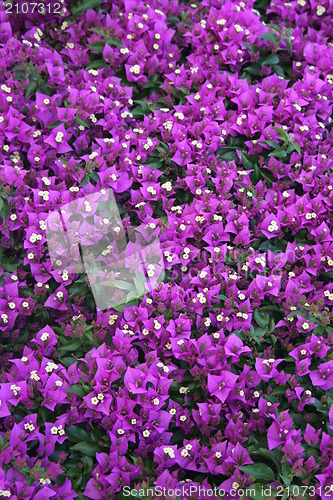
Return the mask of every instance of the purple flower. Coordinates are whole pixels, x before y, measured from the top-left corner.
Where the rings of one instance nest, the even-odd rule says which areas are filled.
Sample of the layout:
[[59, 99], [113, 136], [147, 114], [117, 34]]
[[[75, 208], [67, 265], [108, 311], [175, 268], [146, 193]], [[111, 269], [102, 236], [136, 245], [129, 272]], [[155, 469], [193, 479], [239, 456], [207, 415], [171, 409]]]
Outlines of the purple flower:
[[330, 390], [333, 386], [333, 364], [332, 360], [322, 364], [318, 366], [318, 368], [310, 373], [310, 378], [312, 382], [315, 387], [319, 387], [323, 390]]
[[236, 383], [238, 376], [230, 372], [226, 371], [222, 371], [219, 375], [214, 375], [208, 374], [207, 387], [208, 392], [213, 396], [215, 396], [223, 403], [225, 402], [229, 395], [231, 391], [235, 389]]

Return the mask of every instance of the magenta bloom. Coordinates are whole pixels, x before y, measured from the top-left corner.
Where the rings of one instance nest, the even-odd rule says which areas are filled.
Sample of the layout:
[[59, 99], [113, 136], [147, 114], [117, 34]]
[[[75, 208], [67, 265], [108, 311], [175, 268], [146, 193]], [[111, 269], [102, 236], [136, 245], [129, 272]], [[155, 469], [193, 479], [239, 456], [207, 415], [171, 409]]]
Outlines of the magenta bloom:
[[316, 370], [310, 373], [310, 377], [312, 382], [314, 386], [319, 387], [323, 390], [328, 390], [333, 388], [333, 361], [328, 361], [328, 362], [320, 364]]
[[279, 233], [281, 229], [281, 225], [279, 219], [271, 214], [266, 217], [265, 218], [261, 225], [261, 232], [269, 239], [276, 237]]
[[207, 389], [210, 394], [217, 397], [223, 404], [228, 397], [231, 391], [235, 389], [238, 376], [230, 372], [223, 371], [218, 375], [208, 375], [207, 385]]
[[56, 149], [57, 153], [64, 153], [68, 152], [72, 150], [73, 149], [69, 146], [68, 141], [71, 137], [67, 132], [65, 129], [64, 125], [60, 125], [60, 126], [53, 129], [50, 135], [44, 142], [48, 144], [52, 147]]

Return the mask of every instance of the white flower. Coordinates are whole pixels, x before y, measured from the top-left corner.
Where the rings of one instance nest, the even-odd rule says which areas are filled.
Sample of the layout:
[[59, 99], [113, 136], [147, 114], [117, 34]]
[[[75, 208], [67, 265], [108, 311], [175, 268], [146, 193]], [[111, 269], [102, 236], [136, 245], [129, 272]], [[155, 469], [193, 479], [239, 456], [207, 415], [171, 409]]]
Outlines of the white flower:
[[316, 13], [318, 17], [322, 16], [326, 11], [326, 8], [324, 6], [318, 5], [316, 9]]
[[32, 370], [34, 371], [31, 371], [30, 376], [31, 379], [37, 381], [41, 380], [39, 379], [41, 378], [37, 375], [37, 371], [36, 370]]
[[158, 330], [160, 329], [162, 325], [155, 319], [154, 322], [154, 329]]
[[62, 132], [58, 132], [56, 135], [55, 140], [56, 142], [61, 143], [63, 139], [64, 134]]
[[268, 231], [271, 232], [273, 232], [279, 229], [279, 228], [276, 221], [274, 220], [272, 220], [268, 227]]
[[52, 362], [48, 362], [46, 367], [45, 370], [47, 373], [51, 373], [53, 370], [58, 368], [58, 364], [57, 366], [56, 364]]
[[137, 65], [135, 65], [130, 68], [130, 72], [136, 74], [134, 75], [139, 75], [140, 73], [140, 66], [136, 64]]
[[12, 384], [10, 387], [10, 388], [13, 392], [16, 397], [21, 389], [20, 387], [15, 385], [16, 384]]
[[8, 315], [4, 313], [2, 315], [1, 313], [1, 318], [3, 321], [3, 323], [8, 323]]

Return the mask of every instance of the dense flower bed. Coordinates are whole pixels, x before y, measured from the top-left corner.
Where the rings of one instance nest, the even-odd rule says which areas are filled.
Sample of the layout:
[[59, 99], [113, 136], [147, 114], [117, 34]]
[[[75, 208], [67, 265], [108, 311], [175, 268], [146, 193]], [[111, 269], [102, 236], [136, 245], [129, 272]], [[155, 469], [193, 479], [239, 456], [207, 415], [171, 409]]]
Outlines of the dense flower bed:
[[[226, 499], [275, 498], [283, 488], [285, 498], [329, 498], [333, 491], [333, 339], [332, 316], [333, 294], [333, 179], [332, 168], [333, 0], [252, 1], [208, 0], [192, 3], [170, 0], [89, 0], [72, 6], [63, 1], [61, 15], [7, 14], [5, 5], [0, 6], [0, 63], [2, 82], [0, 90], [0, 223], [1, 232], [0, 331], [0, 497], [19, 499], [123, 499], [122, 487], [149, 488], [203, 487], [224, 489]], [[113, 188], [126, 227], [143, 225], [160, 236], [167, 272], [165, 281], [148, 297], [116, 310], [98, 311], [84, 275], [53, 271], [45, 237], [45, 221], [49, 211], [102, 188]], [[251, 485], [255, 495], [241, 492]], [[269, 496], [261, 487], [272, 486]]]

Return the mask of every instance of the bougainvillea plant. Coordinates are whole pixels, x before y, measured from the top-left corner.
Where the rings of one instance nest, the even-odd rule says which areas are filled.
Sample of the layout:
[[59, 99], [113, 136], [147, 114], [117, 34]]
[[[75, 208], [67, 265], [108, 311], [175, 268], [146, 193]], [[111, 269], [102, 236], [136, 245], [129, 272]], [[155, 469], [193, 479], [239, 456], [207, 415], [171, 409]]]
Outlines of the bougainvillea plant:
[[[333, 84], [333, 0], [207, 0], [191, 2], [176, 0], [89, 0], [73, 3], [60, 0], [61, 10], [25, 9], [21, 1], [0, 4], [0, 308], [0, 497], [19, 499], [122, 499], [131, 491], [153, 493], [159, 489], [191, 488], [191, 498], [205, 498], [204, 490], [223, 489], [225, 499], [328, 499], [333, 493], [333, 187], [332, 124]], [[77, 199], [112, 188], [125, 229], [143, 226], [161, 240], [166, 278], [150, 295], [104, 311], [97, 309], [86, 275], [53, 269], [45, 235], [47, 214]]]

